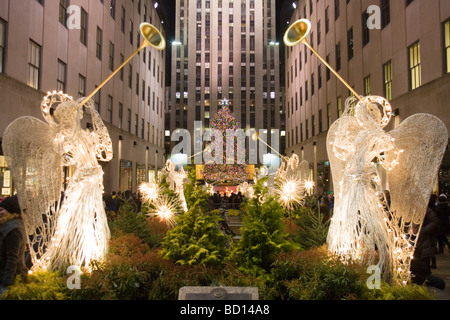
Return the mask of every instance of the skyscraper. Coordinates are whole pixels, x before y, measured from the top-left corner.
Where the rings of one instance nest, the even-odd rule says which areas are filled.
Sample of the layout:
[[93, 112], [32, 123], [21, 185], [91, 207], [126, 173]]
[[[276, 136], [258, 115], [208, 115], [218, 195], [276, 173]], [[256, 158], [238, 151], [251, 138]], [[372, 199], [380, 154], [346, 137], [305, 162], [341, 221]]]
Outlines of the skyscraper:
[[276, 38], [276, 29], [275, 0], [176, 0], [176, 11], [175, 39], [172, 43], [172, 71], [166, 122], [166, 153], [170, 153], [172, 148], [176, 142], [170, 142], [170, 134], [181, 128], [187, 129], [193, 137], [195, 121], [202, 121], [204, 130], [210, 127], [210, 120], [218, 110], [222, 99], [228, 99], [230, 107], [244, 130], [253, 129], [266, 129], [269, 137], [272, 129], [283, 129], [283, 116], [279, 80], [279, 45]]
[[[139, 31], [140, 22], [150, 22], [165, 35], [164, 25], [155, 0], [107, 0], [95, 1], [81, 0], [77, 1], [61, 0], [25, 0], [17, 1], [7, 0], [0, 2], [0, 106], [2, 114], [0, 121], [0, 135], [9, 123], [20, 116], [31, 116], [41, 119], [40, 104], [46, 91], [62, 91], [76, 98], [87, 96], [142, 44], [143, 39]], [[106, 192], [131, 190], [136, 191], [139, 184], [147, 179], [148, 172], [154, 170], [157, 161], [160, 169], [163, 163], [163, 146], [165, 87], [165, 52], [148, 46], [138, 54], [110, 81], [93, 97], [96, 109], [103, 118], [113, 142], [114, 159], [104, 165], [104, 183]], [[0, 155], [0, 182], [7, 167]], [[91, 127], [86, 114], [83, 121], [83, 129]], [[11, 193], [13, 188], [2, 188], [3, 194]]]
[[[401, 122], [413, 114], [420, 113], [428, 113], [439, 117], [450, 130], [450, 118], [447, 110], [450, 97], [450, 8], [446, 2], [419, 0], [397, 1], [382, 0], [373, 5], [368, 1], [347, 1], [331, 0], [319, 1], [301, 0], [296, 2], [296, 9], [291, 20], [291, 24], [302, 17], [311, 21], [311, 32], [306, 38], [313, 47], [360, 96], [376, 95], [385, 97], [389, 100], [394, 111], [390, 124], [386, 128], [387, 132], [399, 126]], [[346, 99], [352, 94], [303, 43], [286, 48], [286, 73], [287, 153], [295, 153], [310, 163], [318, 192], [333, 190], [326, 141], [329, 127], [344, 113]], [[450, 182], [450, 153], [447, 152], [440, 171], [440, 189], [448, 193]]]

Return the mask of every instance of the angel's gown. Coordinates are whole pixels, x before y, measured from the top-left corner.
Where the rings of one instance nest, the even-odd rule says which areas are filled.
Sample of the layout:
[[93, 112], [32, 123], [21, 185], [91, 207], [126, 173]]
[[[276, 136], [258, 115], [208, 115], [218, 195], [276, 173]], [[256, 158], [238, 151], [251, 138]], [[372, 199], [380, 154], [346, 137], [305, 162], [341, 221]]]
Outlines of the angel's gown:
[[178, 194], [180, 202], [182, 208], [186, 213], [188, 210], [186, 200], [184, 194], [183, 181], [187, 176], [182, 166], [183, 165], [177, 165], [169, 160], [168, 160], [166, 164], [166, 169], [169, 175], [170, 186], [171, 190], [173, 190]]
[[89, 263], [93, 260], [102, 259], [107, 252], [110, 233], [102, 198], [103, 188], [103, 171], [97, 160], [99, 153], [99, 146], [95, 131], [89, 133], [83, 130], [78, 130], [76, 135], [70, 132], [65, 134], [64, 148], [65, 153], [72, 155], [65, 159], [65, 165], [74, 165], [74, 173], [65, 191], [62, 205], [57, 216], [56, 230], [48, 251], [52, 268], [60, 268], [72, 265], [89, 267]]
[[[347, 158], [341, 159], [344, 163], [343, 173], [341, 181], [336, 181], [339, 185], [339, 192], [336, 196], [334, 211], [327, 240], [328, 247], [332, 253], [355, 260], [361, 260], [370, 264], [378, 260], [378, 266], [390, 265], [392, 261], [389, 248], [390, 231], [388, 226], [389, 222], [389, 215], [381, 204], [379, 194], [376, 189], [375, 177], [377, 177], [377, 172], [373, 160], [394, 146], [390, 136], [384, 132], [378, 124], [373, 121], [370, 121], [352, 132], [356, 135], [346, 141], [354, 140], [350, 143], [350, 151]], [[340, 132], [343, 136], [349, 132]]]

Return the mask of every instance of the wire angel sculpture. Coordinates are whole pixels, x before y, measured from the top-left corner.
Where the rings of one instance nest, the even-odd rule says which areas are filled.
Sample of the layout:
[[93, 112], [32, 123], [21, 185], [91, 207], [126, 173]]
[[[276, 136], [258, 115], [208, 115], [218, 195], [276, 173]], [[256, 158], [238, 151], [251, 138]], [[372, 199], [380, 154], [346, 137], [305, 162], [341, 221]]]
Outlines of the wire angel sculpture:
[[[348, 98], [343, 116], [332, 125], [328, 133], [327, 146], [335, 188], [335, 205], [327, 240], [328, 247], [331, 252], [346, 258], [362, 260], [368, 264], [377, 263], [377, 267], [384, 272], [384, 278], [399, 283], [406, 283], [410, 278], [410, 265], [418, 235], [425, 215], [428, 202], [448, 140], [448, 135], [445, 125], [437, 118], [428, 114], [417, 114], [409, 117], [396, 129], [390, 132], [383, 130], [392, 117], [392, 110], [388, 101], [382, 97], [368, 96], [357, 102], [356, 98]], [[379, 166], [384, 167], [390, 188], [390, 204], [386, 199], [380, 184]]]
[[291, 209], [295, 203], [300, 203], [305, 196], [307, 191], [307, 184], [309, 173], [309, 163], [305, 160], [301, 162], [296, 154], [294, 154], [289, 158], [284, 158], [275, 176], [275, 192], [281, 202], [286, 208]]
[[186, 213], [188, 209], [186, 201], [184, 194], [184, 180], [188, 177], [184, 170], [182, 165], [177, 165], [169, 159], [166, 161], [166, 165], [165, 170], [168, 174], [168, 179], [170, 184], [170, 188], [178, 194], [182, 208]]
[[[102, 259], [107, 251], [110, 234], [102, 199], [103, 187], [103, 171], [98, 161], [110, 161], [113, 156], [111, 139], [101, 118], [90, 100], [84, 107], [91, 113], [93, 131], [81, 129], [81, 121], [83, 114], [82, 104], [65, 94], [53, 92], [48, 94], [41, 103], [41, 110], [46, 123], [32, 117], [22, 117], [15, 120], [5, 130], [3, 142], [5, 156], [15, 182], [26, 228], [30, 241], [29, 245], [33, 268], [48, 268], [56, 270], [72, 265], [88, 267], [91, 261]], [[73, 174], [68, 181], [67, 187], [64, 191], [64, 167], [73, 167]]]

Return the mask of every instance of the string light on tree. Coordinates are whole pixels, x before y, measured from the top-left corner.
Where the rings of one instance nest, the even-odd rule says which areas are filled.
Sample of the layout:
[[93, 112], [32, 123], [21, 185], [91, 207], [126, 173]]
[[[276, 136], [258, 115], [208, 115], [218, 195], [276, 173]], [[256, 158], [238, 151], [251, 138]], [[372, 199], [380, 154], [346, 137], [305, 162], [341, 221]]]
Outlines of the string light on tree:
[[[207, 163], [204, 165], [203, 176], [207, 182], [213, 182], [217, 183], [228, 182], [239, 184], [248, 180], [247, 164], [227, 164], [227, 156], [225, 151], [226, 149], [226, 133], [227, 129], [237, 129], [240, 127], [239, 123], [229, 108], [229, 101], [225, 98], [221, 101], [222, 107], [214, 116], [211, 121], [211, 128], [215, 129], [221, 132], [223, 137], [222, 141], [214, 139], [213, 140], [210, 145], [213, 157], [215, 154], [215, 150], [223, 150], [222, 164], [218, 163]], [[235, 140], [234, 145], [234, 163], [237, 163], [237, 143]]]

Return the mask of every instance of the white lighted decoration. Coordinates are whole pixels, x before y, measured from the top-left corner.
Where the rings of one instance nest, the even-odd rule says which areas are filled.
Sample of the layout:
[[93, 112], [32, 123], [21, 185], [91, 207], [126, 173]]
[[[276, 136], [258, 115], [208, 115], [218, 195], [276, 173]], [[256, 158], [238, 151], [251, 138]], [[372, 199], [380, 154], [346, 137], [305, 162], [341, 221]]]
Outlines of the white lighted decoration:
[[185, 212], [188, 210], [186, 201], [184, 195], [184, 189], [183, 187], [184, 183], [184, 179], [188, 178], [181, 164], [177, 165], [170, 160], [167, 160], [165, 170], [168, 174], [168, 178], [170, 185], [171, 190], [174, 190], [179, 195], [180, 201], [182, 207]]
[[[384, 273], [385, 279], [405, 284], [410, 278], [410, 264], [419, 231], [425, 215], [428, 201], [448, 140], [448, 135], [445, 125], [436, 117], [426, 114], [417, 114], [408, 118], [396, 129], [388, 133], [383, 128], [388, 124], [392, 114], [391, 106], [385, 98], [369, 96], [361, 99], [348, 98], [343, 116], [331, 126], [328, 134], [327, 145], [334, 185], [335, 197], [334, 210], [327, 240], [330, 251], [346, 258], [356, 259], [372, 264], [377, 264]], [[379, 174], [380, 166], [385, 169], [390, 188], [390, 204], [386, 199]]]
[[139, 191], [142, 197], [145, 202], [153, 203], [157, 200], [160, 195], [160, 188], [158, 184], [154, 182], [144, 182], [146, 183], [142, 183], [139, 187]]
[[149, 212], [149, 216], [157, 216], [161, 222], [165, 222], [169, 227], [173, 227], [176, 223], [175, 218], [177, 211], [177, 207], [176, 203], [172, 201], [165, 195], [161, 195], [153, 202], [154, 206]]
[[289, 209], [295, 204], [301, 203], [306, 194], [308, 184], [309, 164], [306, 160], [300, 163], [298, 156], [294, 154], [289, 158], [284, 158], [279, 169], [278, 170], [275, 179], [275, 193], [283, 205], [284, 206]]
[[243, 195], [248, 198], [252, 198], [255, 196], [254, 191], [253, 185], [252, 185], [247, 182], [245, 182], [239, 185], [239, 190], [242, 194]]
[[[81, 125], [83, 110], [79, 102], [60, 92], [52, 92], [45, 97], [41, 105], [42, 114], [47, 123], [32, 117], [21, 117], [12, 122], [5, 131], [3, 141], [4, 152], [15, 182], [27, 232], [30, 236], [30, 252], [35, 268], [43, 268], [60, 269], [69, 265], [88, 266], [93, 259], [103, 259], [107, 251], [110, 234], [102, 199], [103, 187], [103, 171], [97, 160], [106, 161], [113, 159], [112, 144], [107, 130], [90, 100], [85, 106], [92, 119], [92, 130], [82, 130]], [[73, 175], [68, 179], [66, 191], [63, 187], [63, 167], [73, 167]]]

